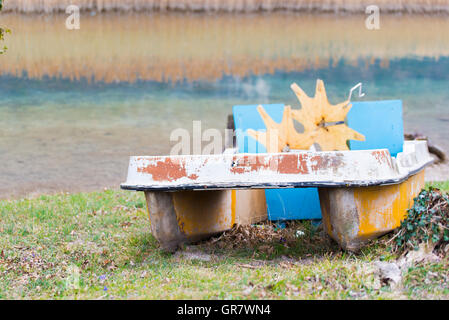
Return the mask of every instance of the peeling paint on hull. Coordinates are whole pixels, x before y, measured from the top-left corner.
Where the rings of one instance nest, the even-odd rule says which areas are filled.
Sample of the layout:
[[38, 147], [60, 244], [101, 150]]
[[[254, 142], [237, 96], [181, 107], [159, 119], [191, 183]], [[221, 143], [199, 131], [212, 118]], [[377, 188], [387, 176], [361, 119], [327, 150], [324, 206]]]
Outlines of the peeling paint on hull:
[[410, 177], [402, 183], [394, 185], [375, 187], [341, 188], [319, 188], [319, 193], [324, 225], [327, 232], [344, 249], [352, 251], [357, 251], [366, 243], [370, 240], [380, 236], [389, 232], [400, 226], [401, 221], [406, 217], [407, 209], [411, 207], [414, 199], [425, 184], [424, 177], [425, 169]]
[[301, 151], [285, 153], [243, 154], [193, 155], [167, 156], [143, 156], [131, 157], [129, 167], [127, 181], [120, 186], [124, 189], [143, 191], [163, 191], [229, 189], [313, 187], [366, 186], [396, 184], [406, 180], [409, 176], [418, 172], [432, 161], [427, 149], [426, 141], [405, 141], [404, 146], [404, 152], [398, 154], [396, 158], [391, 157], [388, 149], [347, 151], [327, 151], [323, 152]]

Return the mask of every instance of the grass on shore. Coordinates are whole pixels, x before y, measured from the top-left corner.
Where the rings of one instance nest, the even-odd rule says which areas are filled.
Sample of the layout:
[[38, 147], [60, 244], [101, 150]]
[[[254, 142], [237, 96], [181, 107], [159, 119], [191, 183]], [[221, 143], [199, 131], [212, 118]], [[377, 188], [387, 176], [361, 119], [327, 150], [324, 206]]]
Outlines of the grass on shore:
[[[342, 251], [331, 241], [326, 238], [309, 221], [293, 225], [305, 234], [294, 245], [287, 247], [278, 243], [261, 243], [254, 249], [236, 249], [222, 248], [205, 243], [189, 246], [173, 255], [162, 252], [151, 234], [143, 193], [107, 190], [102, 192], [71, 194], [45, 195], [30, 199], [0, 201], [0, 299], [169, 299], [260, 299], [346, 299], [449, 298], [449, 262], [447, 258], [437, 263], [410, 267], [405, 275], [402, 287], [394, 289], [382, 285], [374, 271], [374, 261], [395, 259], [382, 240], [377, 240], [356, 255]], [[449, 180], [432, 185], [449, 191]], [[267, 246], [274, 249], [266, 251]]]

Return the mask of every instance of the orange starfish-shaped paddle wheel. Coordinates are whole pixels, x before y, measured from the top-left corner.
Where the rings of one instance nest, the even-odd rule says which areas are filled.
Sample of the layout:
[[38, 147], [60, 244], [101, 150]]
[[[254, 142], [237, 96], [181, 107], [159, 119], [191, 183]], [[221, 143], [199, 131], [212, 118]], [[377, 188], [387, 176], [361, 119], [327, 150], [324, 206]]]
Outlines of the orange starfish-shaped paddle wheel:
[[266, 132], [262, 131], [256, 131], [248, 128], [248, 134], [257, 140], [265, 146], [268, 153], [282, 152], [287, 145], [290, 148], [298, 149], [302, 146], [311, 146], [314, 142], [313, 138], [316, 133], [312, 132], [301, 134], [295, 130], [292, 117], [292, 111], [290, 106], [285, 106], [283, 116], [281, 123], [276, 123], [267, 113], [260, 104], [257, 109], [263, 120], [267, 129]]
[[[287, 146], [291, 149], [298, 149], [307, 150], [315, 143], [319, 144], [322, 150], [348, 150], [347, 140], [365, 140], [364, 136], [347, 126], [344, 122], [347, 114], [352, 106], [348, 100], [336, 105], [331, 105], [328, 101], [323, 81], [317, 80], [315, 96], [312, 98], [306, 95], [304, 91], [295, 83], [291, 85], [292, 90], [294, 91], [300, 102], [302, 107], [301, 109], [292, 110], [290, 106], [285, 106], [282, 122], [277, 124], [266, 112], [260, 104], [257, 109], [267, 128], [266, 132], [248, 130], [248, 134], [266, 146], [267, 152], [280, 152]], [[293, 120], [300, 122], [304, 127], [304, 133], [299, 133], [294, 129]]]

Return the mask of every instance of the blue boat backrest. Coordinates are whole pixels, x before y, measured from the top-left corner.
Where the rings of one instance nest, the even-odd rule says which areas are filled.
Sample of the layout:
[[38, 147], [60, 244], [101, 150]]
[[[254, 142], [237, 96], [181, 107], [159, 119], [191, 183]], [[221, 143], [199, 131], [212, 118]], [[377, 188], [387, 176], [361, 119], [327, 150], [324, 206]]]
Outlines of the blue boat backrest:
[[[248, 135], [247, 130], [252, 129], [258, 131], [266, 130], [265, 125], [257, 109], [257, 105], [237, 105], [233, 107], [233, 114], [236, 133], [236, 140], [239, 153], [265, 153], [266, 149], [264, 145], [260, 143]], [[264, 104], [263, 107], [274, 121], [280, 123], [282, 119], [284, 108], [284, 104]]]
[[392, 156], [396, 156], [403, 149], [404, 137], [402, 109], [402, 100], [386, 100], [384, 101], [373, 101], [353, 102], [352, 107], [347, 116], [347, 123], [349, 127], [364, 135], [367, 140], [361, 141], [350, 140], [349, 145], [351, 150], [360, 150], [388, 148]]

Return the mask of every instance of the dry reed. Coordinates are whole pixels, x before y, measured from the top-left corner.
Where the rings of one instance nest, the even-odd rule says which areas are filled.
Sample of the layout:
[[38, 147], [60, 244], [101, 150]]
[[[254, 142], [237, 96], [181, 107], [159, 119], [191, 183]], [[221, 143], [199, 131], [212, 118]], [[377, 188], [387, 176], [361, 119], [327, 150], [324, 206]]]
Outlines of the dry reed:
[[438, 59], [443, 56], [449, 56], [449, 20], [443, 17], [416, 16], [412, 17], [384, 17], [379, 31], [370, 31], [365, 28], [363, 16], [354, 15], [336, 19], [330, 15], [308, 16], [281, 13], [268, 15], [224, 15], [215, 16], [201, 15], [161, 14], [151, 15], [131, 14], [112, 14], [82, 17], [81, 30], [69, 31], [64, 26], [65, 15], [42, 16], [38, 15], [31, 16], [10, 14], [3, 15], [0, 24], [8, 25], [14, 33], [7, 38], [8, 52], [0, 58], [0, 74], [19, 76], [26, 72], [30, 78], [41, 78], [45, 76], [75, 79], [86, 78], [104, 82], [147, 80], [166, 82], [182, 80], [215, 80], [227, 75], [241, 76], [267, 74], [280, 70], [290, 72], [329, 66], [330, 61], [335, 64], [343, 59], [348, 63], [356, 65], [362, 61], [368, 65], [380, 60], [382, 66], [387, 67], [390, 60], [409, 56]]
[[[200, 11], [215, 12], [219, 11], [232, 12], [248, 12], [281, 10], [311, 12], [364, 12], [367, 6], [373, 4], [373, 0], [259, 0], [8, 0], [5, 4], [5, 10], [10, 11], [23, 12], [27, 13], [32, 12], [53, 12], [64, 11], [69, 4], [75, 4], [84, 10], [109, 11], [116, 10], [127, 11], [131, 10], [138, 11]], [[404, 1], [378, 0], [374, 2], [380, 7], [383, 12], [409, 12], [422, 13], [449, 12], [449, 0], [410, 0]]]

